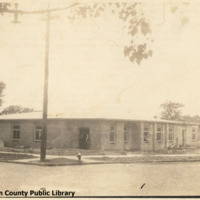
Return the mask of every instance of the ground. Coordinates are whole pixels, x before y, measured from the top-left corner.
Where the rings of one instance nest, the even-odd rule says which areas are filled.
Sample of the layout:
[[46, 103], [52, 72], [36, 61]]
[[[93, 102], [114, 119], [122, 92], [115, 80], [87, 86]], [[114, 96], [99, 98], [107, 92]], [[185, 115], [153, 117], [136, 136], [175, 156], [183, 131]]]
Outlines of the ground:
[[46, 190], [58, 190], [56, 189], [76, 191], [75, 196], [86, 195], [199, 195], [200, 181], [200, 175], [199, 171], [200, 167], [200, 162], [190, 162], [152, 163], [117, 164], [107, 164], [85, 165], [63, 166], [52, 167], [44, 166], [27, 165], [1, 162], [0, 169], [1, 173], [0, 174], [1, 191], [8, 190], [16, 191], [25, 190], [38, 190], [41, 188], [46, 188]]
[[178, 152], [174, 153], [168, 152], [162, 152], [158, 153], [152, 152], [110, 152], [112, 151], [97, 152], [89, 150], [88, 151], [76, 150], [66, 150], [58, 151], [53, 150], [50, 154], [46, 155], [46, 159], [44, 162], [40, 162], [40, 154], [31, 152], [31, 153], [26, 152], [22, 150], [16, 151], [18, 149], [3, 149], [0, 153], [0, 162], [7, 162], [36, 165], [49, 166], [60, 166], [69, 165], [92, 164], [98, 164], [129, 163], [141, 163], [154, 162], [152, 163], [159, 162], [200, 162], [200, 153], [195, 151]]
[[11, 153], [7, 154], [9, 153], [0, 152], [0, 161], [12, 160], [16, 160], [25, 159], [35, 158], [36, 157], [31, 155], [27, 155], [25, 154], [26, 155], [21, 154]]

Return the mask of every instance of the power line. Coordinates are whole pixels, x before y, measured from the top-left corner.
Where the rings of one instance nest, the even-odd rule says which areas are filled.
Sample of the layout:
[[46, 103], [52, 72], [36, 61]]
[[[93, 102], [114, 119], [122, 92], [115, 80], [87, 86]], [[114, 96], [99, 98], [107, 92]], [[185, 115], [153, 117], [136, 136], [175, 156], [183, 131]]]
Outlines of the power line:
[[46, 157], [46, 152], [47, 134], [47, 130], [48, 102], [48, 82], [49, 54], [49, 46], [50, 30], [50, 26], [51, 14], [52, 12], [63, 11], [78, 5], [78, 3], [75, 3], [69, 6], [61, 8], [54, 8], [50, 9], [48, 8], [45, 10], [26, 11], [18, 9], [18, 5], [16, 2], [14, 5], [15, 9], [9, 9], [10, 6], [11, 8], [11, 4], [9, 3], [0, 3], [0, 12], [3, 16], [4, 13], [10, 13], [14, 14], [14, 21], [11, 22], [16, 23], [20, 23], [19, 19], [19, 15], [26, 14], [46, 14], [46, 27], [45, 46], [45, 72], [44, 83], [43, 102], [43, 116], [42, 121], [43, 127], [41, 139], [41, 144], [40, 159], [41, 161], [45, 161]]
[[11, 4], [7, 3], [0, 3], [0, 13], [15, 13], [17, 12], [19, 14], [42, 14], [50, 12], [54, 12], [66, 10], [75, 6], [79, 5], [79, 3], [75, 3], [69, 6], [61, 8], [56, 8], [41, 10], [28, 11], [20, 10], [19, 11], [17, 2], [15, 5], [14, 3], [15, 9], [9, 9], [7, 8], [11, 6]]
[[75, 3], [69, 6], [60, 8], [56, 8], [48, 9], [50, 8], [43, 10], [39, 10], [27, 11], [18, 9], [18, 3], [13, 4], [15, 8], [16, 9], [10, 9], [8, 8], [12, 6], [12, 4], [10, 3], [0, 3], [0, 12], [3, 16], [4, 13], [10, 13], [14, 14], [14, 21], [11, 22], [16, 23], [20, 23], [19, 19], [19, 15], [28, 14], [26, 15], [42, 14], [46, 14], [54, 12], [63, 11], [69, 9], [78, 5], [79, 5], [79, 3]]

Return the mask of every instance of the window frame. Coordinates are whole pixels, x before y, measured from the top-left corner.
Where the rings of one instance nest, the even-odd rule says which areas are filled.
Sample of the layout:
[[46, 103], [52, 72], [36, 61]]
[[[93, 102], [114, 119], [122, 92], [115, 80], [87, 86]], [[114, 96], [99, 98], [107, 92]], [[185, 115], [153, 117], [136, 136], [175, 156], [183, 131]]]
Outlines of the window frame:
[[[174, 126], [173, 125], [169, 125], [168, 139], [169, 141], [173, 141], [174, 139]], [[170, 136], [171, 134], [171, 138]], [[171, 130], [171, 131], [170, 132], [170, 130]]]
[[128, 143], [129, 141], [129, 129], [128, 125], [124, 125], [124, 143]]
[[[156, 138], [158, 143], [162, 143], [163, 141], [163, 125], [161, 124], [157, 124], [157, 126], [156, 130], [157, 128], [156, 133]], [[158, 139], [158, 135], [160, 134], [160, 139]], [[158, 128], [162, 129], [159, 131]]]
[[[110, 136], [109, 140], [111, 144], [117, 143], [116, 142], [116, 136], [115, 129], [116, 129], [114, 125], [111, 125], [110, 128], [110, 135], [108, 136]], [[113, 135], [113, 140], [111, 140], [111, 135]]]
[[196, 130], [193, 126], [192, 131], [192, 141], [195, 142], [196, 140]]
[[[149, 143], [151, 141], [150, 134], [150, 124], [146, 124], [148, 123], [144, 124], [143, 131], [144, 141], [145, 143]], [[144, 135], [148, 134], [147, 135], [147, 136]], [[149, 130], [144, 130], [147, 129]]]
[[[40, 125], [36, 126], [38, 125], [35, 126], [34, 135], [34, 141], [37, 142], [41, 142], [42, 130], [42, 126], [38, 126]], [[40, 135], [40, 139], [36, 139], [36, 134], [38, 131]], [[39, 127], [41, 128], [38, 128]]]
[[[13, 125], [12, 126], [12, 140], [15, 141], [19, 141], [20, 140], [21, 130], [21, 126], [19, 124], [15, 124]], [[16, 136], [17, 134], [17, 137], [14, 137], [14, 134]], [[17, 127], [19, 128], [16, 128]]]

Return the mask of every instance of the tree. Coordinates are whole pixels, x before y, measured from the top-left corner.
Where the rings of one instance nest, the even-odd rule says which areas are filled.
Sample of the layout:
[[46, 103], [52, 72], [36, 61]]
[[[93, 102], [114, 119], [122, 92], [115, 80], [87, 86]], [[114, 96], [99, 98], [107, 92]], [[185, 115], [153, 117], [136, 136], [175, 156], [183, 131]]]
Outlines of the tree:
[[182, 121], [191, 122], [200, 123], [200, 116], [198, 115], [191, 116], [187, 115], [183, 115], [181, 118]]
[[153, 55], [153, 51], [149, 47], [149, 45], [152, 41], [151, 37], [151, 32], [150, 21], [147, 16], [146, 17], [143, 11], [142, 11], [145, 4], [141, 3], [112, 2], [106, 3], [98, 3], [86, 4], [82, 3], [75, 7], [73, 7], [69, 15], [68, 14], [68, 19], [72, 22], [80, 17], [84, 18], [91, 17], [96, 18], [100, 17], [105, 10], [110, 11], [114, 15], [124, 22], [124, 28], [126, 28], [128, 32], [128, 36], [130, 36], [130, 43], [124, 46], [123, 52], [126, 57], [128, 57], [131, 62], [135, 62], [139, 65], [143, 59], [147, 59]]
[[3, 92], [6, 87], [6, 85], [2, 82], [0, 82], [0, 107], [2, 105], [3, 101], [2, 99], [4, 95], [3, 96]]
[[4, 109], [3, 110], [1, 113], [1, 115], [6, 114], [11, 114], [20, 113], [24, 113], [33, 112], [34, 110], [35, 109], [23, 107], [18, 105], [12, 105], [10, 106], [9, 106]]
[[[151, 17], [149, 17], [147, 13], [144, 12], [146, 3], [138, 2], [131, 3], [127, 2], [120, 2], [112, 1], [114, 2], [93, 3], [87, 4], [89, 3], [83, 3], [79, 4], [71, 9], [71, 12], [69, 12], [68, 19], [72, 22], [76, 20], [80, 17], [84, 18], [91, 17], [96, 18], [100, 17], [104, 13], [109, 12], [117, 17], [124, 22], [124, 26], [122, 28], [126, 29], [128, 34], [126, 35], [130, 37], [129, 43], [124, 45], [123, 49], [123, 53], [131, 62], [135, 62], [139, 65], [145, 59], [147, 59], [153, 55], [153, 51], [151, 47], [153, 40], [151, 37]], [[158, 25], [159, 26], [165, 23], [167, 19], [166, 16], [166, 10], [170, 10], [170, 14], [174, 16], [173, 20], [176, 20], [179, 25], [180, 23], [182, 27], [189, 23], [189, 19], [186, 15], [186, 11], [191, 3], [184, 2], [172, 3], [170, 2], [169, 4], [163, 3], [163, 8], [159, 10], [163, 13], [163, 18]], [[168, 9], [166, 8], [168, 5]]]
[[161, 117], [162, 119], [171, 120], [179, 120], [181, 119], [181, 115], [182, 113], [181, 108], [185, 106], [184, 105], [180, 103], [170, 102], [172, 101], [169, 101], [165, 102], [166, 103], [160, 105], [160, 107], [164, 110], [161, 113]]

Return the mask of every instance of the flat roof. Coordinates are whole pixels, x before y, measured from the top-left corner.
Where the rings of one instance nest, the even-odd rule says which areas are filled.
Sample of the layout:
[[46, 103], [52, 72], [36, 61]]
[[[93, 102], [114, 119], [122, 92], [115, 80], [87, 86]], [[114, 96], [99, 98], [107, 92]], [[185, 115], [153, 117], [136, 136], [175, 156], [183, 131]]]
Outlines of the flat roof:
[[[72, 113], [67, 115], [63, 113], [49, 113], [48, 115], [48, 119], [56, 120], [56, 119], [60, 120], [69, 119], [77, 119], [82, 120], [80, 119], [91, 120], [95, 120], [93, 119], [100, 120], [115, 120], [120, 121], [118, 120], [125, 121], [134, 121], [153, 122], [165, 123], [178, 124], [198, 124], [196, 123], [187, 122], [179, 121], [165, 120], [161, 119], [152, 117], [138, 116], [129, 115], [129, 114], [124, 115], [120, 114], [121, 115], [113, 114], [113, 113], [105, 115], [106, 114], [99, 115], [101, 114], [96, 115], [95, 113], [86, 114], [88, 113], [83, 114], [83, 113], [78, 115], [77, 113]], [[0, 115], [0, 121], [9, 120], [41, 120], [42, 118], [42, 112], [32, 112], [30, 113], [22, 113], [14, 114]]]

